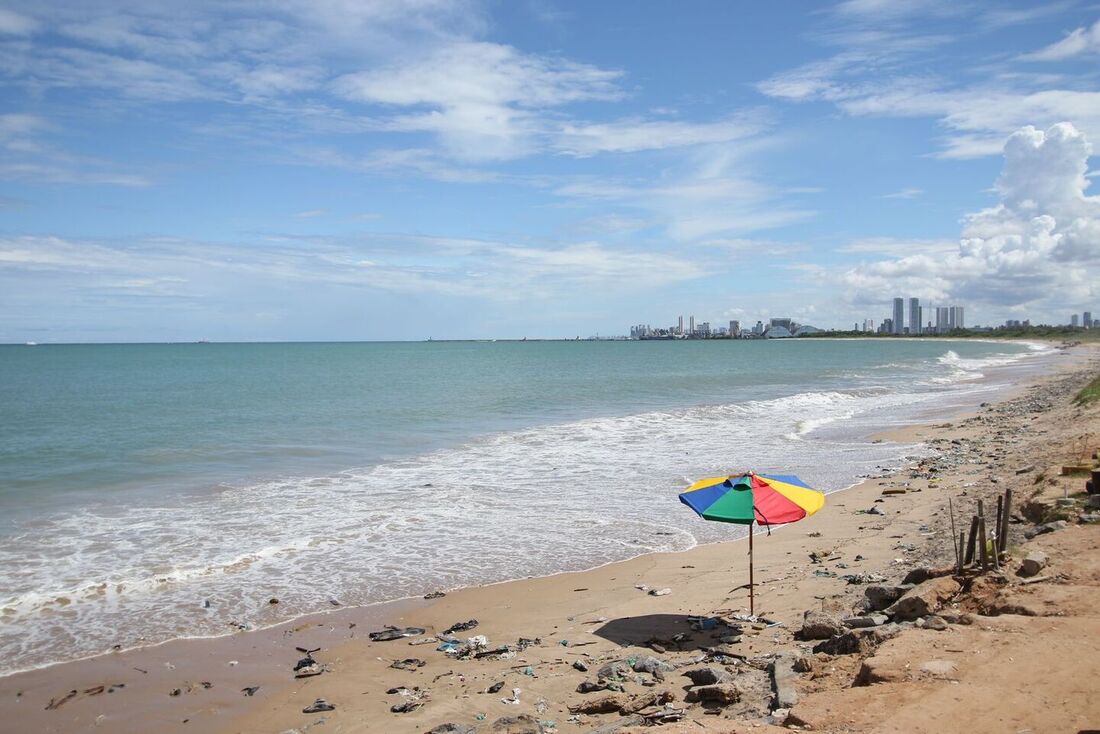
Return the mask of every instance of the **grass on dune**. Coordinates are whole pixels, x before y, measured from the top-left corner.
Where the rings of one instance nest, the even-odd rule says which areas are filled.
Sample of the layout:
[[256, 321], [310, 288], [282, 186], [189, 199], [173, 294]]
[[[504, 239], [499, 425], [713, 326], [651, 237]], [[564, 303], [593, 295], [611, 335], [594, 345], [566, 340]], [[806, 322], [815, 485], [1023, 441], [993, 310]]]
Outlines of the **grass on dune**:
[[1079, 405], [1087, 405], [1100, 400], [1100, 375], [1098, 375], [1076, 395], [1074, 402]]

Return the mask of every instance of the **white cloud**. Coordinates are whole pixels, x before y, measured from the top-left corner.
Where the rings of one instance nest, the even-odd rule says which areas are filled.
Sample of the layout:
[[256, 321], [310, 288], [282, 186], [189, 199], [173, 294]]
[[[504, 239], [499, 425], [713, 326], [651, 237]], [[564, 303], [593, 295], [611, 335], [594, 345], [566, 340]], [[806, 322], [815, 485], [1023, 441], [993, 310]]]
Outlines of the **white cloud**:
[[387, 235], [367, 239], [271, 238], [263, 248], [165, 238], [120, 243], [31, 236], [0, 238], [0, 275], [19, 273], [21, 282], [36, 283], [45, 275], [73, 278], [74, 289], [96, 289], [100, 294], [114, 289], [133, 290], [135, 283], [149, 279], [172, 284], [175, 296], [201, 298], [207, 283], [218, 281], [238, 290], [268, 290], [277, 282], [282, 287], [349, 286], [403, 294], [452, 296], [497, 301], [562, 298], [596, 288], [603, 292], [627, 292], [701, 277], [705, 271], [691, 259], [654, 251], [608, 247], [593, 241], [538, 247], [498, 241]]
[[895, 192], [883, 195], [882, 198], [891, 199], [914, 199], [924, 194], [924, 190], [919, 188], [907, 187]]
[[1079, 27], [1062, 39], [1044, 48], [1021, 57], [1026, 60], [1037, 61], [1061, 61], [1074, 57], [1089, 54], [1100, 54], [1100, 19], [1090, 27]]
[[696, 123], [673, 120], [648, 120], [636, 118], [600, 123], [567, 123], [556, 132], [553, 144], [561, 152], [580, 157], [585, 157], [605, 152], [627, 152], [727, 142], [760, 134], [762, 127], [756, 115], [738, 115], [722, 121], [707, 123]]
[[622, 73], [564, 59], [525, 54], [510, 46], [485, 42], [464, 42], [447, 45], [414, 62], [346, 75], [335, 81], [335, 91], [357, 101], [421, 110], [391, 118], [389, 129], [404, 131], [426, 131], [436, 133], [453, 157], [471, 160], [507, 159], [530, 153], [535, 145], [534, 138], [544, 129], [536, 111], [587, 100], [613, 100], [622, 95], [615, 85]]
[[1092, 149], [1085, 135], [1068, 123], [1060, 123], [1043, 132], [1028, 125], [1010, 136], [1004, 147], [1004, 168], [996, 183], [1000, 204], [967, 216], [958, 247], [948, 254], [922, 253], [864, 265], [849, 270], [843, 277], [854, 301], [881, 303], [891, 293], [909, 293], [936, 300], [1047, 310], [1066, 305], [1088, 305], [1100, 296], [1100, 198], [1085, 195], [1087, 162]]
[[0, 8], [0, 34], [4, 34], [16, 36], [25, 36], [30, 34], [38, 29], [38, 24], [34, 19], [7, 9]]

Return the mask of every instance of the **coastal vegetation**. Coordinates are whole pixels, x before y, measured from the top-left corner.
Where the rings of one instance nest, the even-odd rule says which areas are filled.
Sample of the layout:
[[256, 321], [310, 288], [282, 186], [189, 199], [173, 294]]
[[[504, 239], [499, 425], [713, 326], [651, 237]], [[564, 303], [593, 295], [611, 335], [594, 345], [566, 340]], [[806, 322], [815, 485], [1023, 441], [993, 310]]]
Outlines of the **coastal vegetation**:
[[1077, 405], [1088, 405], [1100, 399], [1100, 373], [1094, 379], [1080, 391], [1079, 391], [1074, 400]]

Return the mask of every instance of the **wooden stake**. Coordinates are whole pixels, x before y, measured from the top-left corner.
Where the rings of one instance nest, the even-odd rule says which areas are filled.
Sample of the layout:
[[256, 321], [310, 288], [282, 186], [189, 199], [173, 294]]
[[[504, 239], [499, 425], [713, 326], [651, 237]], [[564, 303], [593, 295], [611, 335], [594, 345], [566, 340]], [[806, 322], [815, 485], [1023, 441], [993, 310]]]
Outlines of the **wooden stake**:
[[980, 559], [981, 567], [983, 574], [989, 570], [989, 563], [986, 527], [984, 516], [979, 515], [978, 522], [978, 536]]
[[993, 532], [995, 536], [994, 549], [994, 558], [999, 554], [1001, 529], [1002, 525], [1003, 509], [1003, 496], [997, 496], [997, 503], [996, 520]]
[[976, 541], [979, 523], [979, 518], [976, 516], [972, 518], [970, 527], [964, 564], [969, 565], [974, 562]]
[[956, 559], [956, 565], [961, 575], [962, 564], [961, 553], [962, 550], [961, 543], [956, 543], [955, 539], [958, 533], [956, 529], [955, 520], [953, 510], [952, 498], [949, 497], [949, 510], [952, 533], [952, 538]]
[[957, 570], [960, 577], [963, 573], [963, 566], [964, 566], [962, 553], [965, 542], [965, 532], [960, 531], [958, 540], [959, 546], [958, 566]]
[[1007, 545], [1009, 517], [1011, 511], [1012, 495], [1012, 491], [1010, 487], [1005, 491], [1004, 500], [1004, 512], [1001, 519], [1001, 529], [999, 535], [1000, 546], [999, 547], [999, 552], [1004, 554], [1007, 550]]

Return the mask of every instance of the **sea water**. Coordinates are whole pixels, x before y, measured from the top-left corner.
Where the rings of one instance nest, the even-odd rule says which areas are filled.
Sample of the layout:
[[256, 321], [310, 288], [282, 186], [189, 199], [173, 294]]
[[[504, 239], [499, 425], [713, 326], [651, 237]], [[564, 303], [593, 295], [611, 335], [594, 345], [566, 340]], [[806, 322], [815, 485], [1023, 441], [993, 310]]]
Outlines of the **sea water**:
[[922, 446], [870, 442], [875, 430], [977, 404], [1050, 361], [1056, 351], [1036, 345], [980, 341], [815, 339], [778, 341], [349, 343], [0, 346], [0, 674], [102, 652], [184, 636], [224, 634], [340, 605], [365, 604], [461, 586], [587, 568], [653, 551], [674, 551], [737, 537], [743, 528], [701, 521], [676, 498], [693, 479], [748, 469], [794, 473], [821, 490], [835, 491], [927, 451]]

